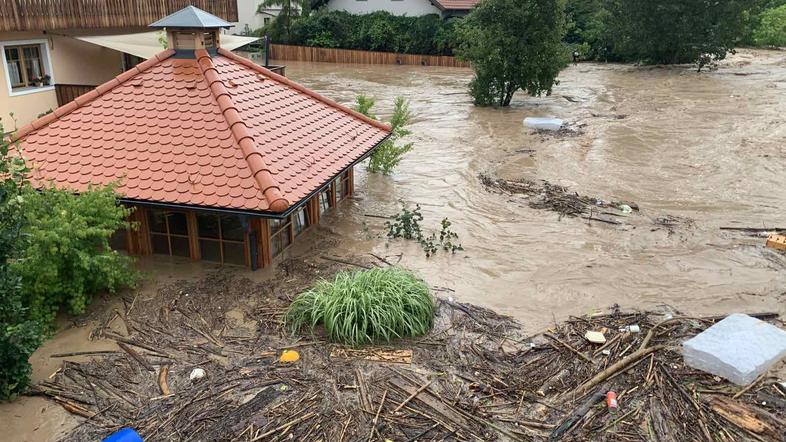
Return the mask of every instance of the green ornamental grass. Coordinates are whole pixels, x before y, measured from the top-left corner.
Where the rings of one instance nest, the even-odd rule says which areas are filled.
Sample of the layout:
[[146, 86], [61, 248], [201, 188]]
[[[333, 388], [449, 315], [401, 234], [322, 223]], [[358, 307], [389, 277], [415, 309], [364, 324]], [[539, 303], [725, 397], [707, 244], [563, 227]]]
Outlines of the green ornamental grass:
[[433, 324], [434, 300], [425, 283], [406, 270], [393, 267], [353, 272], [340, 272], [333, 281], [322, 280], [309, 290], [297, 296], [289, 308], [285, 317], [285, 325], [293, 334], [305, 328], [314, 329], [319, 323], [323, 325], [332, 341], [353, 346], [390, 341], [399, 338], [423, 335], [429, 331]]

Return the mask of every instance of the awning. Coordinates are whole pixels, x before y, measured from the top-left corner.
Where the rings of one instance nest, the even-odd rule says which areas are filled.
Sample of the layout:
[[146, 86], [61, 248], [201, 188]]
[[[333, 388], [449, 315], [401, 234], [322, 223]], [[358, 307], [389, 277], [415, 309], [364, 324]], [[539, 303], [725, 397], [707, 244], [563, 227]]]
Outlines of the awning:
[[[75, 36], [76, 39], [147, 59], [164, 50], [159, 40], [162, 34], [156, 31], [151, 32], [117, 35], [91, 36]], [[220, 38], [222, 47], [229, 50], [233, 50], [258, 40], [260, 38], [221, 34]]]

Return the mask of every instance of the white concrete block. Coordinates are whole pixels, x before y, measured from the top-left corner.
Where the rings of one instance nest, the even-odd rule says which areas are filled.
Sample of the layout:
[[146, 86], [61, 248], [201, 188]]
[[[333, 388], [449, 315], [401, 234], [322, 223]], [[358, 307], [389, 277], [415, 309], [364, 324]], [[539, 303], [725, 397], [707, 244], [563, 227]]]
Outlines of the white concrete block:
[[694, 368], [725, 378], [738, 385], [747, 385], [786, 355], [786, 331], [770, 324], [744, 314], [732, 314], [683, 344], [683, 354], [685, 363]]

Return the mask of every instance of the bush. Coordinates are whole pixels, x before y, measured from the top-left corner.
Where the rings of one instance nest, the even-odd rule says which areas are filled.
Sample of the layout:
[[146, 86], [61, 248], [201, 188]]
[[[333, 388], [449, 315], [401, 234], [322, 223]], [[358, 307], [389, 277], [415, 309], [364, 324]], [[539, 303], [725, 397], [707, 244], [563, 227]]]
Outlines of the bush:
[[57, 312], [64, 307], [70, 314], [78, 314], [83, 312], [92, 295], [105, 290], [112, 291], [135, 282], [136, 274], [131, 267], [131, 258], [121, 255], [109, 247], [109, 237], [120, 228], [129, 228], [126, 218], [131, 211], [117, 204], [113, 186], [93, 188], [78, 195], [52, 187], [37, 191], [31, 189], [24, 193], [23, 213], [24, 219], [25, 248], [22, 252], [23, 257], [14, 263], [13, 269], [21, 277], [23, 295], [30, 308], [30, 317], [46, 324], [51, 324]]
[[435, 14], [416, 17], [398, 16], [382, 11], [357, 16], [344, 11], [331, 11], [319, 10], [306, 17], [301, 17], [292, 22], [289, 32], [282, 26], [270, 25], [260, 32], [269, 34], [274, 42], [301, 45], [415, 54], [434, 55], [452, 55], [453, 41], [454, 20], [445, 21]]
[[764, 46], [786, 46], [786, 4], [777, 8], [769, 9], [763, 13], [760, 18], [760, 22], [753, 34], [754, 41], [757, 45]]
[[27, 319], [27, 312], [23, 305], [21, 294], [20, 278], [11, 271], [10, 265], [20, 252], [21, 229], [23, 224], [21, 193], [25, 183], [26, 165], [17, 152], [12, 152], [16, 147], [3, 138], [3, 127], [0, 121], [0, 400], [10, 399], [23, 391], [29, 382], [31, 368], [28, 361], [31, 354], [37, 349], [41, 342], [42, 330], [38, 323]]
[[[403, 158], [404, 155], [413, 149], [413, 143], [396, 144], [397, 141], [412, 133], [405, 127], [410, 124], [412, 117], [408, 102], [402, 97], [397, 97], [394, 102], [394, 111], [390, 121], [390, 125], [392, 129], [391, 135], [378, 147], [371, 154], [368, 165], [368, 170], [373, 173], [391, 174], [395, 168]], [[360, 94], [356, 99], [356, 111], [371, 118], [377, 119], [371, 112], [376, 100]]]
[[294, 333], [306, 328], [314, 329], [317, 325], [323, 324], [331, 341], [353, 346], [390, 341], [394, 339], [424, 335], [433, 325], [434, 301], [425, 283], [406, 270], [398, 268], [376, 268], [365, 271], [339, 273], [333, 282], [322, 280], [311, 289], [299, 295], [290, 306], [285, 317], [285, 326]]

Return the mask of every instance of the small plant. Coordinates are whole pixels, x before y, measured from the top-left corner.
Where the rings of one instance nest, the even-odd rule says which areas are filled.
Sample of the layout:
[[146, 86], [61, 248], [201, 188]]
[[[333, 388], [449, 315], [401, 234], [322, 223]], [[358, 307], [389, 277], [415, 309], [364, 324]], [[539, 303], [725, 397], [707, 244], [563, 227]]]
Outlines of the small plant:
[[442, 221], [438, 240], [436, 232], [428, 236], [424, 236], [423, 232], [420, 226], [420, 222], [424, 220], [420, 210], [420, 206], [416, 204], [415, 210], [409, 210], [406, 206], [402, 207], [402, 211], [395, 217], [393, 222], [386, 222], [385, 226], [388, 230], [388, 238], [400, 238], [418, 241], [428, 257], [432, 256], [441, 248], [452, 253], [465, 249], [460, 245], [453, 242], [458, 239], [458, 235], [449, 228], [452, 224], [446, 217]]
[[[394, 169], [400, 162], [405, 154], [413, 149], [413, 143], [397, 144], [398, 140], [411, 134], [411, 131], [405, 128], [411, 123], [412, 115], [409, 109], [409, 103], [402, 97], [396, 97], [394, 104], [394, 111], [389, 124], [392, 130], [390, 136], [371, 154], [368, 166], [368, 170], [373, 173], [391, 174]], [[373, 119], [377, 119], [372, 112], [375, 100], [364, 95], [359, 95], [356, 99], [356, 111]]]
[[342, 272], [337, 274], [334, 281], [321, 280], [314, 287], [296, 297], [285, 315], [285, 327], [293, 333], [309, 327], [312, 331], [318, 325], [323, 325], [331, 341], [353, 346], [385, 342], [401, 338], [419, 336], [428, 332], [433, 325], [434, 302], [426, 284], [410, 272], [400, 268], [392, 267], [353, 272]]
[[51, 76], [49, 75], [43, 75], [40, 79], [43, 84], [44, 85], [48, 86], [51, 82]]

